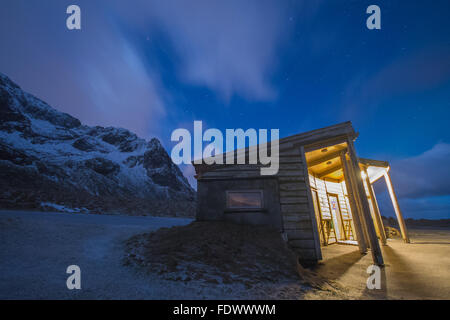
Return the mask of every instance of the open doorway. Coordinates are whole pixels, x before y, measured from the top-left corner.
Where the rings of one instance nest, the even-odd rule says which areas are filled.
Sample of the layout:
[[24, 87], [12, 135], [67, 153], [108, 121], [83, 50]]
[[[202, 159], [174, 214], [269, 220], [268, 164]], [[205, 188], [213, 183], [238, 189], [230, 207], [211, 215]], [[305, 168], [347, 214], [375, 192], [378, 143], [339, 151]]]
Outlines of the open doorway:
[[352, 214], [349, 203], [347, 189], [345, 184], [344, 173], [341, 161], [341, 156], [347, 149], [346, 143], [340, 143], [332, 146], [311, 151], [305, 153], [307, 164], [311, 191], [321, 244], [323, 246], [334, 244], [346, 244], [357, 245]]

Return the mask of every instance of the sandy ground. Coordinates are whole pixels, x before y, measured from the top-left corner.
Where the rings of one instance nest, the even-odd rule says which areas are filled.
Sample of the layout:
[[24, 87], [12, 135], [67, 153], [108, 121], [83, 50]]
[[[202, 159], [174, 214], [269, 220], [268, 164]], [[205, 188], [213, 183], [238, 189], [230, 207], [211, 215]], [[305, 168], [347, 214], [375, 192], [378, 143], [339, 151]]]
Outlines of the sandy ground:
[[[367, 290], [365, 284], [368, 274], [364, 273], [371, 262], [371, 255], [361, 256], [354, 246], [331, 246], [323, 249], [325, 259], [314, 272], [322, 277], [326, 277], [336, 284], [328, 290], [307, 289], [297, 283], [261, 284], [260, 290], [250, 292], [245, 286], [164, 280], [156, 274], [140, 272], [123, 264], [126, 240], [132, 236], [161, 228], [191, 223], [191, 219], [53, 213], [0, 211], [0, 299], [251, 299], [255, 298], [306, 299], [450, 299], [450, 231], [420, 230], [411, 231], [412, 244], [407, 245], [398, 240], [389, 241], [389, 246], [383, 248], [386, 264], [382, 274], [382, 290]], [[82, 290], [67, 290], [66, 285], [66, 267], [75, 263], [81, 267]], [[263, 296], [254, 292], [266, 292]]]
[[450, 230], [440, 229], [415, 229], [409, 231], [411, 243], [406, 245], [401, 239], [388, 239], [388, 245], [382, 247], [384, 259], [386, 265], [381, 271], [381, 290], [367, 290], [366, 281], [369, 275], [365, 272], [372, 263], [372, 258], [370, 252], [364, 256], [360, 255], [356, 246], [333, 245], [322, 249], [324, 259], [315, 271], [322, 276], [335, 281], [343, 287], [339, 295], [332, 295], [316, 291], [308, 293], [304, 298], [311, 299], [333, 299], [337, 298], [360, 299], [450, 299]]

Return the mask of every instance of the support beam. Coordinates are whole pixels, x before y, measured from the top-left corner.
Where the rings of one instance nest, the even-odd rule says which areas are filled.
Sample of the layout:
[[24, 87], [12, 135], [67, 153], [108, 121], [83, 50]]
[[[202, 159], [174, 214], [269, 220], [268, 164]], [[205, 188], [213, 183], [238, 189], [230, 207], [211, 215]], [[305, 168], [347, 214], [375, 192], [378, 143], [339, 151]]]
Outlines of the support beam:
[[375, 195], [372, 184], [371, 185], [370, 181], [366, 167], [364, 170], [366, 178], [366, 182], [369, 192], [369, 194], [374, 212], [373, 212], [375, 220], [375, 224], [377, 228], [378, 234], [379, 237], [383, 245], [386, 245], [387, 243], [385, 231], [378, 205], [376, 200]]
[[330, 153], [318, 159], [310, 161], [308, 164], [309, 169], [310, 168], [314, 166], [318, 165], [322, 163], [339, 157], [342, 152], [342, 151], [346, 151], [346, 149], [342, 150], [341, 150], [331, 153]]
[[360, 201], [362, 206], [362, 211], [366, 224], [367, 231], [373, 260], [376, 265], [383, 266], [384, 262], [381, 250], [376, 233], [370, 210], [370, 208], [364, 186], [362, 178], [357, 155], [352, 140], [348, 139], [348, 146], [350, 162], [352, 167], [355, 174], [356, 186], [358, 190], [359, 194]]
[[[373, 194], [374, 201], [376, 205], [376, 211], [378, 215], [380, 218], [382, 228], [384, 235], [384, 239], [385, 237], [387, 241], [387, 237], [384, 225], [382, 218], [380, 209], [379, 208], [378, 203], [375, 192], [372, 184], [371, 187]], [[387, 243], [386, 244], [387, 246]]]
[[410, 240], [407, 231], [406, 225], [401, 211], [398, 202], [392, 183], [390, 176], [388, 171], [385, 172], [384, 176], [387, 186], [393, 205], [397, 218], [400, 228], [403, 240], [406, 242], [404, 243], [410, 243]]
[[369, 236], [367, 230], [366, 221], [364, 217], [362, 206], [360, 199], [359, 191], [357, 187], [356, 180], [356, 174], [354, 169], [350, 161], [347, 161], [350, 175], [350, 179], [353, 187], [353, 192], [358, 213], [360, 218], [361, 224], [367, 247], [370, 248]]
[[358, 210], [355, 200], [355, 196], [353, 191], [354, 189], [350, 177], [349, 169], [349, 165], [346, 159], [345, 152], [341, 152], [340, 156], [343, 169], [345, 182], [349, 201], [350, 207], [352, 214], [353, 222], [355, 229], [356, 236], [358, 243], [359, 249], [361, 254], [367, 254], [367, 246], [362, 224]]
[[339, 165], [334, 166], [327, 169], [321, 173], [318, 174], [318, 178], [320, 178], [320, 179], [328, 175], [338, 171], [342, 169], [342, 167], [339, 163]]
[[372, 176], [370, 180], [371, 184], [375, 183], [377, 181], [384, 176], [384, 173], [382, 172], [376, 175], [377, 176]]

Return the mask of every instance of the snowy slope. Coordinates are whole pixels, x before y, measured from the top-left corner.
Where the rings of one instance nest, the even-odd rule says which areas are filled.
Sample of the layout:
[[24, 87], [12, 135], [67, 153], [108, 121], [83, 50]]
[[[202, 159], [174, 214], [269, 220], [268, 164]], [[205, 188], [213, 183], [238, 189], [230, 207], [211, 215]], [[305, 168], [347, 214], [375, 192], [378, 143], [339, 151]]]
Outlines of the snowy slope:
[[90, 127], [82, 124], [78, 119], [54, 109], [44, 102], [25, 92], [7, 77], [0, 73], [0, 208], [40, 208], [44, 207], [67, 208], [66, 210], [134, 214], [173, 215], [189, 216], [193, 214], [195, 205], [195, 193], [177, 166], [173, 163], [165, 150], [156, 138], [148, 142], [125, 129], [109, 127]]

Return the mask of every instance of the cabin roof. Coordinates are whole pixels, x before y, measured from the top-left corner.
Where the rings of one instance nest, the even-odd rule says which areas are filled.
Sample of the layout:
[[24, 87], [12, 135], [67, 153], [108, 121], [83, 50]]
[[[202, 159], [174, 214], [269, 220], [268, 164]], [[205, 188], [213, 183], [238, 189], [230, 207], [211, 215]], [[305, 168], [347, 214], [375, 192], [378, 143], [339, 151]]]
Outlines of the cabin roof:
[[369, 166], [384, 168], [389, 168], [389, 163], [386, 161], [376, 160], [364, 158], [359, 158], [359, 162], [364, 165]]
[[[311, 171], [320, 176], [339, 181], [343, 178], [343, 172], [341, 166], [339, 153], [347, 148], [346, 143], [341, 141], [345, 138], [355, 140], [358, 135], [355, 131], [350, 121], [342, 123], [285, 137], [279, 140], [280, 150], [280, 155], [284, 150], [300, 146], [304, 146], [306, 153], [306, 160]], [[230, 164], [216, 164], [210, 165], [204, 164], [197, 164], [193, 163], [197, 174], [213, 171], [218, 168], [222, 168], [225, 166], [230, 166]], [[370, 167], [378, 167], [389, 168], [389, 163], [382, 161], [360, 158], [360, 163]], [[224, 160], [227, 154], [237, 153], [237, 149], [223, 154]], [[249, 148], [244, 148], [247, 157], [249, 153]]]

